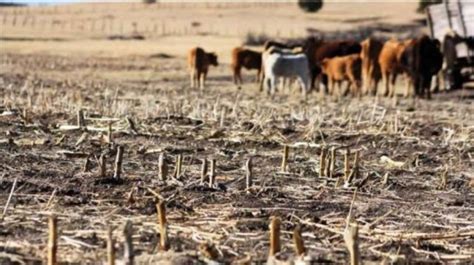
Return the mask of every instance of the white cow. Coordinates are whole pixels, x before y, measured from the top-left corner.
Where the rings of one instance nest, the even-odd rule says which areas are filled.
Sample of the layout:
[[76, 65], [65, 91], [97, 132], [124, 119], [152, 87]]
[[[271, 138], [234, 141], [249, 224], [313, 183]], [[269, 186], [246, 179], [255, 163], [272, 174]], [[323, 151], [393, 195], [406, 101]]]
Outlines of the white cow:
[[302, 91], [302, 93], [305, 97], [309, 88], [310, 74], [308, 60], [305, 54], [283, 54], [274, 52], [274, 53], [267, 51], [262, 56], [265, 74], [265, 83], [267, 87], [267, 92], [272, 95], [275, 93], [277, 80], [278, 77], [289, 78], [297, 78], [300, 84]]

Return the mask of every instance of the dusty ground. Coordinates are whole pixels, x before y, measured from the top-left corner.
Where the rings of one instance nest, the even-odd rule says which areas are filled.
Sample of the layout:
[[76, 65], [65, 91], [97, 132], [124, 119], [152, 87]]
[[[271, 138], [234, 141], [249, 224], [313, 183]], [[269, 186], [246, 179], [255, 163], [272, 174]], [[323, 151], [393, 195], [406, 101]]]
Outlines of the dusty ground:
[[[176, 36], [165, 37], [171, 47], [152, 46], [160, 41], [134, 41], [116, 42], [83, 38], [65, 41], [2, 40], [0, 54], [0, 205], [5, 205], [15, 178], [17, 183], [8, 209], [0, 225], [0, 264], [20, 263], [39, 264], [45, 260], [47, 240], [47, 218], [52, 212], [59, 217], [59, 261], [74, 263], [98, 263], [106, 260], [106, 229], [113, 226], [118, 259], [122, 259], [124, 238], [122, 232], [125, 222], [130, 219], [134, 227], [133, 241], [138, 263], [151, 263], [166, 260], [203, 264], [208, 259], [198, 250], [201, 243], [209, 241], [217, 250], [217, 262], [230, 263], [250, 257], [254, 263], [267, 261], [269, 243], [268, 226], [271, 215], [282, 219], [282, 250], [277, 259], [294, 261], [292, 234], [295, 225], [301, 225], [307, 253], [305, 260], [348, 264], [348, 253], [342, 238], [355, 188], [358, 192], [352, 209], [353, 219], [359, 224], [359, 246], [364, 263], [396, 262], [403, 263], [471, 263], [474, 255], [473, 137], [474, 133], [472, 91], [466, 90], [451, 94], [436, 94], [432, 101], [400, 99], [396, 102], [381, 98], [343, 99], [337, 102], [311, 94], [306, 102], [295, 92], [282, 91], [273, 100], [259, 92], [250, 75], [246, 75], [247, 83], [240, 91], [232, 85], [226, 56], [229, 47], [240, 41], [240, 36]], [[204, 41], [223, 55], [223, 64], [211, 70], [208, 88], [204, 91], [190, 90], [183, 56], [187, 40]], [[156, 249], [159, 238], [155, 203], [158, 198], [166, 201], [171, 251], [163, 254]], [[343, 184], [345, 149], [360, 153], [359, 173], [350, 184]], [[183, 173], [164, 182], [158, 180], [158, 156], [164, 152], [171, 176], [178, 154], [183, 156]], [[332, 177], [319, 176], [321, 148], [337, 148], [335, 171]], [[216, 159], [216, 186], [211, 188], [200, 183], [201, 159]], [[111, 180], [117, 145], [125, 148], [121, 182]], [[246, 191], [244, 163], [252, 157], [254, 187]], [[67, 125], [76, 125], [76, 112], [84, 109], [88, 128], [84, 130], [68, 130]], [[283, 145], [290, 145], [289, 165], [286, 173], [280, 169]], [[107, 177], [100, 178], [98, 160], [103, 153], [107, 159]], [[113, 144], [106, 141], [108, 121], [113, 121]], [[127, 117], [135, 124], [135, 131], [130, 128]]]

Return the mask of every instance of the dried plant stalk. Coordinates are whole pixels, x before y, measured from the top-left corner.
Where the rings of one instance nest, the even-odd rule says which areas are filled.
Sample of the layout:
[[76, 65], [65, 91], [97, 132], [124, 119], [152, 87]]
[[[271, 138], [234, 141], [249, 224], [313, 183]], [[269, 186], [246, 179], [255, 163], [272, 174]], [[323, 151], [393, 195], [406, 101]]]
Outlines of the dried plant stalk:
[[347, 179], [346, 178], [346, 183], [351, 183], [354, 178], [357, 178], [359, 170], [359, 151], [357, 151], [354, 156], [353, 168], [352, 169]]
[[131, 131], [135, 134], [138, 134], [138, 132], [136, 128], [135, 124], [131, 118], [130, 117], [126, 117], [126, 120], [130, 130]]
[[81, 109], [77, 111], [77, 126], [81, 128], [85, 127], [85, 122], [84, 113], [82, 109]]
[[109, 122], [108, 125], [107, 141], [109, 143], [113, 143], [113, 139], [112, 124], [113, 123]]
[[115, 163], [114, 175], [114, 179], [120, 179], [122, 170], [122, 163], [124, 148], [123, 146], [118, 146], [117, 149], [117, 153]]
[[271, 257], [277, 254], [281, 250], [280, 241], [280, 226], [281, 222], [279, 218], [274, 216], [271, 221], [270, 228], [270, 245], [269, 256]]
[[158, 221], [159, 225], [160, 235], [159, 249], [165, 251], [169, 249], [168, 235], [167, 232], [167, 222], [166, 213], [165, 202], [161, 201], [156, 204], [158, 215]]
[[106, 175], [106, 155], [104, 154], [102, 154], [99, 159], [99, 174], [101, 178], [104, 178]]
[[89, 171], [90, 163], [90, 161], [89, 156], [87, 156], [84, 163], [82, 172], [85, 173], [88, 171]]
[[220, 126], [221, 128], [224, 127], [225, 123], [226, 115], [226, 108], [227, 107], [223, 106], [221, 111], [220, 122]]
[[353, 265], [358, 265], [359, 263], [359, 256], [358, 235], [358, 228], [357, 224], [353, 225], [349, 225], [345, 230], [344, 235], [344, 240], [350, 254], [350, 264]]
[[124, 228], [123, 233], [125, 239], [124, 244], [124, 263], [127, 265], [133, 265], [134, 263], [134, 253], [132, 237], [133, 229], [132, 221], [128, 220], [127, 221]]
[[330, 177], [331, 175], [331, 167], [330, 169], [332, 162], [332, 158], [330, 153], [328, 154], [326, 154], [326, 159], [324, 171], [326, 173], [324, 173], [326, 177]]
[[335, 169], [335, 165], [336, 153], [336, 149], [337, 148], [333, 147], [331, 149], [331, 157], [330, 162], [329, 177], [333, 178], [332, 177], [334, 176], [335, 172], [334, 173]]
[[348, 149], [346, 149], [346, 151], [344, 155], [344, 176], [346, 183], [348, 179], [349, 178], [350, 170], [349, 160], [350, 150]]
[[114, 248], [115, 243], [112, 235], [113, 231], [112, 227], [109, 226], [107, 232], [107, 255], [108, 265], [115, 265], [115, 246]]
[[287, 167], [289, 152], [289, 147], [288, 145], [284, 145], [282, 156], [281, 170], [282, 172], [286, 172], [287, 171]]
[[17, 182], [18, 178], [15, 178], [14, 182], [13, 182], [11, 190], [6, 203], [1, 217], [0, 220], [3, 220], [6, 214], [10, 203], [13, 196], [14, 192]]
[[175, 175], [173, 175], [177, 178], [181, 176], [182, 164], [182, 159], [183, 159], [181, 154], [179, 154], [176, 159], [175, 171]]
[[206, 242], [199, 244], [199, 250], [202, 254], [202, 255], [208, 259], [212, 260], [216, 260], [218, 257], [218, 253], [214, 245], [211, 244], [207, 242]]
[[201, 184], [204, 184], [206, 180], [208, 168], [208, 164], [207, 159], [202, 159], [201, 176]]
[[388, 184], [389, 177], [389, 173], [387, 172], [386, 172], [383, 178], [382, 184], [384, 185], [384, 186]]
[[213, 188], [215, 181], [215, 165], [216, 167], [215, 163], [216, 163], [215, 159], [212, 159], [210, 163], [209, 181], [209, 187]]
[[49, 230], [48, 249], [48, 265], [56, 265], [57, 263], [57, 251], [58, 247], [57, 242], [58, 235], [57, 234], [57, 217], [54, 215], [50, 215], [48, 221]]
[[295, 252], [297, 256], [300, 256], [305, 255], [306, 251], [305, 247], [304, 246], [304, 242], [301, 233], [301, 226], [299, 225], [297, 225], [294, 230], [293, 233], [293, 237]]
[[249, 158], [246, 163], [246, 167], [245, 165], [246, 171], [246, 187], [247, 189], [251, 188], [252, 184], [252, 160], [253, 159]]
[[159, 179], [162, 181], [166, 181], [167, 179], [168, 170], [168, 166], [165, 161], [165, 154], [163, 153], [161, 153], [159, 157], [159, 165], [158, 163], [159, 171]]
[[441, 176], [440, 190], [441, 189], [446, 189], [448, 180], [448, 174], [449, 170], [447, 166], [446, 165], [446, 169], [445, 170]]
[[326, 150], [327, 149], [323, 148], [322, 147], [320, 157], [320, 161], [319, 176], [321, 177], [325, 175], [324, 169], [325, 171], [326, 155]]

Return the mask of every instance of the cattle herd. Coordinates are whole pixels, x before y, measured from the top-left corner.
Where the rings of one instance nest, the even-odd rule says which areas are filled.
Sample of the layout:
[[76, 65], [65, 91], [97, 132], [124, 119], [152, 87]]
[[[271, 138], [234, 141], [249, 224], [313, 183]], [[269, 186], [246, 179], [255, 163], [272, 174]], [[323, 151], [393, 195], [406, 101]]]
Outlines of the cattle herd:
[[[236, 47], [231, 52], [231, 66], [234, 83], [240, 88], [242, 81], [241, 72], [242, 68], [250, 70], [254, 69], [258, 71], [256, 80], [260, 85], [260, 92], [265, 86], [268, 94], [273, 95], [276, 91], [278, 79], [282, 80], [283, 85], [293, 80], [297, 80], [304, 96], [312, 90], [338, 98], [349, 93], [353, 96], [374, 95], [395, 96], [395, 90], [394, 85], [398, 75], [404, 75], [406, 79], [405, 96], [431, 97], [430, 89], [432, 80], [442, 68], [443, 59], [440, 42], [425, 35], [416, 38], [401, 41], [393, 39], [384, 41], [371, 37], [360, 42], [351, 40], [335, 41], [325, 41], [310, 37], [296, 44], [287, 44], [274, 41], [267, 41], [261, 52], [242, 47]], [[218, 65], [216, 53], [206, 53], [202, 48], [196, 47], [189, 51], [188, 62], [191, 74], [191, 86], [195, 87], [198, 81], [200, 89], [204, 87], [207, 74], [210, 65]], [[383, 84], [383, 91], [378, 91], [378, 85], [381, 80]], [[343, 82], [347, 82], [347, 87], [341, 88]]]

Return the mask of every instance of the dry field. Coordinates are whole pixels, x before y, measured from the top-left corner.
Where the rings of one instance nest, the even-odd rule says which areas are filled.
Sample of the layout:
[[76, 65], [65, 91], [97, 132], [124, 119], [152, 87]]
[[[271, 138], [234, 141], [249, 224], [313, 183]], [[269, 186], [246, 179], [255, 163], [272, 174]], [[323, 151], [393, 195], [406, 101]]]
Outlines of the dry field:
[[[281, 250], [275, 259], [292, 262], [349, 264], [349, 253], [343, 237], [350, 215], [351, 223], [359, 225], [357, 245], [364, 264], [472, 263], [474, 258], [474, 145], [474, 111], [471, 90], [435, 95], [432, 101], [399, 99], [394, 101], [383, 98], [341, 99], [338, 103], [311, 93], [306, 101], [293, 91], [283, 90], [271, 100], [251, 83], [253, 75], [246, 75], [247, 84], [239, 91], [232, 85], [227, 55], [231, 46], [241, 44], [241, 35], [181, 35], [177, 33], [140, 41], [111, 41], [81, 33], [71, 36], [40, 35], [25, 24], [25, 31], [3, 28], [0, 46], [0, 206], [5, 209], [0, 225], [0, 264], [42, 264], [46, 259], [48, 240], [48, 217], [54, 214], [58, 219], [58, 260], [62, 263], [99, 264], [107, 261], [107, 230], [112, 227], [117, 260], [123, 260], [125, 236], [123, 232], [126, 222], [132, 223], [132, 239], [136, 264], [203, 264], [211, 260], [221, 263], [266, 263], [269, 251], [269, 224], [273, 215], [280, 219]], [[211, 70], [209, 84], [204, 91], [190, 90], [184, 57], [187, 48], [201, 42], [220, 53], [223, 64]], [[164, 201], [167, 214], [169, 251], [159, 251], [160, 238], [156, 204]], [[215, 160], [215, 184], [210, 188], [208, 181], [201, 183], [202, 159]], [[348, 11], [347, 7], [330, 4], [320, 17], [306, 17], [297, 23], [308, 23], [313, 19], [327, 24], [326, 17]], [[89, 6], [69, 5], [56, 8], [57, 15], [72, 18], [82, 15]], [[306, 250], [304, 257], [297, 258], [294, 251], [293, 230], [300, 227]], [[321, 161], [330, 160], [330, 155], [321, 158], [322, 149], [334, 150], [333, 171], [330, 166], [320, 174]], [[113, 178], [118, 146], [124, 149], [120, 179]], [[169, 172], [166, 182], [159, 179], [159, 158], [162, 153]], [[251, 158], [253, 185], [246, 188], [246, 162]], [[196, 17], [205, 17], [205, 12], [231, 12], [219, 7], [195, 11]], [[402, 12], [402, 18], [386, 17], [389, 24], [418, 17]], [[298, 16], [297, 10], [280, 8], [279, 17]], [[84, 111], [85, 127], [76, 128], [78, 110]], [[125, 9], [126, 5], [100, 5], [106, 10]], [[282, 152], [288, 146], [287, 167], [282, 169]], [[259, 5], [241, 9], [259, 11], [272, 8]], [[29, 13], [38, 14], [51, 7], [30, 8]], [[105, 161], [106, 175], [100, 176], [101, 156]], [[178, 156], [182, 158], [181, 172], [176, 174]], [[347, 169], [344, 157], [346, 150], [350, 150]], [[142, 5], [128, 5], [131, 10], [140, 9]], [[357, 152], [360, 160], [355, 167], [354, 157]], [[174, 13], [178, 20], [186, 16]], [[352, 178], [344, 179], [347, 170]]]

